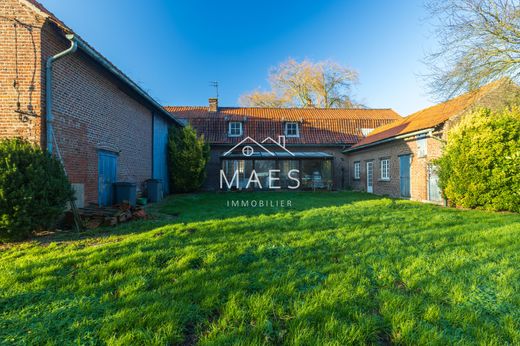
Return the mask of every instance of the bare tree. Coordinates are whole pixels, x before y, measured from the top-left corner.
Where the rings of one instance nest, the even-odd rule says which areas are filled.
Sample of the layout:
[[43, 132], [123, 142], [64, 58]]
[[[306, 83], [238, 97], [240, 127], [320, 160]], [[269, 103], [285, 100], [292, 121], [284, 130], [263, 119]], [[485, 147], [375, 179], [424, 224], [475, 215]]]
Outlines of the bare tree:
[[288, 99], [284, 100], [273, 92], [264, 92], [256, 90], [248, 94], [245, 94], [240, 97], [239, 102], [242, 106], [259, 107], [277, 108], [290, 107], [291, 105]]
[[330, 61], [314, 62], [307, 60], [300, 62], [289, 58], [287, 61], [272, 69], [269, 74], [269, 80], [272, 90], [268, 92], [255, 91], [241, 96], [240, 104], [244, 106], [263, 107], [302, 107], [325, 108], [351, 108], [357, 105], [351, 100], [351, 86], [358, 81], [357, 72]]
[[428, 57], [427, 61], [432, 69], [430, 85], [433, 94], [442, 98], [448, 98], [465, 91], [471, 90], [491, 81], [504, 77], [518, 78], [520, 71], [520, 0], [432, 0], [427, 3], [427, 7], [436, 21], [435, 25], [440, 44], [439, 50]]

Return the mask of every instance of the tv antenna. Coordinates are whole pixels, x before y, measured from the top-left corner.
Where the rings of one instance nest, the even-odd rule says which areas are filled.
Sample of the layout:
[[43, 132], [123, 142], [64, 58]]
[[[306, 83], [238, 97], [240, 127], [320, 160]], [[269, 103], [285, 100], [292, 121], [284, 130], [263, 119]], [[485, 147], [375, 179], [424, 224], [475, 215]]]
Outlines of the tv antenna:
[[211, 83], [210, 81], [210, 86], [215, 88], [216, 99], [217, 98], [219, 97], [219, 82], [217, 81], [212, 81]]

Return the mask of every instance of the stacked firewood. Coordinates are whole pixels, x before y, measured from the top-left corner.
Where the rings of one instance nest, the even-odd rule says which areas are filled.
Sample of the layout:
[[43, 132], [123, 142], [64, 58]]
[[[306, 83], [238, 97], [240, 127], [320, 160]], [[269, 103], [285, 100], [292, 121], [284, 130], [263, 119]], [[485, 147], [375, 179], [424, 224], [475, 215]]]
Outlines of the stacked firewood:
[[[149, 218], [144, 208], [140, 206], [131, 206], [128, 204], [124, 203], [122, 204], [116, 205], [109, 207], [102, 207], [92, 204], [87, 207], [82, 208], [78, 208], [79, 215], [85, 228], [91, 229], [103, 226], [113, 226], [132, 220], [145, 219]], [[72, 225], [73, 219], [73, 215], [70, 211], [66, 213], [65, 222], [68, 225]]]

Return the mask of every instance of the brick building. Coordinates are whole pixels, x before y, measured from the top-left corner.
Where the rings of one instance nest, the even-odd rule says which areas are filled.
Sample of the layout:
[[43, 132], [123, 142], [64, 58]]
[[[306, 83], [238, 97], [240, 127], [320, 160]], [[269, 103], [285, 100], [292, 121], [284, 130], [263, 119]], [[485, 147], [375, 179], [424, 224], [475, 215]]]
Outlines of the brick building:
[[441, 155], [443, 144], [446, 140], [449, 128], [458, 122], [464, 115], [478, 107], [497, 109], [518, 102], [520, 95], [520, 88], [507, 79], [503, 79], [448, 101], [420, 111], [388, 125], [376, 129], [352, 147], [345, 150], [352, 172], [349, 185], [354, 189], [394, 197], [409, 198], [415, 200], [442, 203], [442, 196], [437, 184], [437, 175], [432, 161]]
[[137, 183], [139, 188], [144, 180], [154, 177], [163, 180], [166, 190], [168, 179], [166, 149], [168, 125], [183, 125], [121, 71], [39, 3], [32, 0], [3, 0], [0, 4], [0, 88], [2, 95], [0, 99], [0, 138], [23, 137], [61, 157], [70, 180], [76, 191], [79, 207], [86, 202], [111, 204], [111, 183], [117, 180]]
[[[327, 109], [218, 107], [218, 99], [211, 99], [208, 107], [186, 107], [178, 106], [164, 107], [173, 115], [191, 124], [199, 134], [203, 134], [211, 149], [210, 161], [207, 167], [207, 177], [203, 188], [209, 190], [220, 190], [220, 168], [228, 174], [239, 170], [241, 179], [238, 189], [246, 188], [247, 183], [245, 178], [249, 177], [253, 169], [257, 172], [264, 188], [267, 184], [267, 170], [280, 170], [277, 182], [285, 189], [291, 181], [286, 176], [291, 169], [298, 169], [300, 173], [301, 188], [308, 189], [322, 188], [335, 189], [342, 189], [348, 186], [349, 169], [346, 158], [342, 151], [358, 142], [370, 131], [377, 127], [397, 121], [402, 118], [391, 109]], [[245, 146], [253, 147], [255, 152], [251, 154], [242, 152]]]

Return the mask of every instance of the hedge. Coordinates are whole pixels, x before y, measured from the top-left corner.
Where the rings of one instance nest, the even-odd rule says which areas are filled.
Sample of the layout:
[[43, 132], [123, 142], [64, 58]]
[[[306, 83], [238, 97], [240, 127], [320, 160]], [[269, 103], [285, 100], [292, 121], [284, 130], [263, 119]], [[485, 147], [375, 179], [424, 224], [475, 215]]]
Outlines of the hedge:
[[0, 141], [0, 240], [17, 240], [29, 237], [33, 231], [50, 228], [55, 225], [60, 216], [63, 212], [67, 202], [72, 196], [73, 192], [60, 162], [46, 152], [22, 139], [8, 139]]
[[520, 212], [520, 107], [496, 112], [485, 109], [478, 110], [468, 115], [448, 133], [448, 140], [442, 156], [437, 162], [439, 169], [440, 186], [451, 205], [469, 208], [479, 208], [497, 211], [507, 211]]

